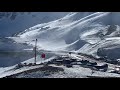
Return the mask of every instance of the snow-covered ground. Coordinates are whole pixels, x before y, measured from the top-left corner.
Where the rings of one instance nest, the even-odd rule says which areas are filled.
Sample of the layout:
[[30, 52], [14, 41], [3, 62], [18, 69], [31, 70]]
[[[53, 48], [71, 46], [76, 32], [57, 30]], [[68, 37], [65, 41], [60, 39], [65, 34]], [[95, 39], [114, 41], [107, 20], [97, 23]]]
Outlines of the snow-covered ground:
[[109, 73], [96, 71], [93, 73], [91, 72], [93, 71], [87, 68], [79, 67], [75, 66], [72, 68], [67, 68], [63, 66], [64, 67], [60, 66], [62, 67], [59, 67], [64, 69], [64, 71], [59, 71], [50, 73], [46, 71], [48, 70], [44, 71], [39, 71], [41, 70], [38, 71], [25, 74], [23, 73], [19, 75], [16, 76], [16, 78], [88, 78], [88, 76], [101, 77], [108, 77], [106, 78], [113, 77], [119, 77], [120, 79], [120, 75], [112, 73]]
[[[40, 64], [42, 65], [30, 66], [25, 66], [21, 68], [17, 69], [15, 69], [15, 67], [16, 65], [9, 67], [4, 68], [0, 68], [1, 72], [0, 73], [0, 78], [8, 76], [15, 75], [14, 77], [17, 78], [86, 78], [91, 76], [98, 77], [120, 77], [120, 74], [110, 73], [108, 71], [106, 72], [96, 71], [95, 70], [93, 74], [93, 70], [92, 70], [89, 68], [85, 68], [81, 66], [77, 65], [73, 65], [73, 67], [69, 68], [66, 67], [62, 65], [58, 66], [54, 64], [49, 64], [48, 67], [48, 68], [47, 68], [43, 70], [40, 69], [46, 66], [43, 65], [45, 64]], [[37, 64], [44, 63], [50, 61], [56, 57], [54, 56], [48, 59], [44, 60], [37, 59]], [[70, 55], [71, 58], [75, 58], [80, 60], [80, 59], [84, 57], [80, 56], [82, 57], [79, 57], [75, 54]], [[30, 59], [28, 60], [21, 63], [33, 63], [34, 59]], [[111, 66], [110, 64], [109, 66], [109, 70], [111, 67], [111, 71], [112, 69], [115, 65]], [[49, 66], [53, 67], [54, 70], [54, 67], [56, 71], [53, 70], [49, 68], [49, 67]], [[26, 73], [23, 71], [31, 71], [29, 70], [33, 70], [33, 71]], [[103, 63], [98, 61], [98, 64], [105, 64]], [[68, 54], [64, 54], [63, 52], [63, 54], [68, 56]], [[37, 69], [39, 70], [34, 70]], [[86, 57], [83, 58], [86, 58], [87, 59]], [[59, 69], [60, 67], [60, 71]], [[21, 74], [18, 74], [19, 73]]]
[[[22, 72], [33, 69], [38, 68], [43, 66], [44, 65], [31, 66], [26, 66], [19, 69], [16, 69], [16, 65], [12, 66], [3, 68], [0, 68], [1, 72], [0, 70], [0, 77], [3, 77], [8, 76]], [[49, 61], [55, 57], [52, 57], [44, 61], [43, 60], [37, 61], [37, 64], [44, 63]], [[33, 63], [34, 61], [34, 59], [32, 59], [28, 60], [21, 63]]]

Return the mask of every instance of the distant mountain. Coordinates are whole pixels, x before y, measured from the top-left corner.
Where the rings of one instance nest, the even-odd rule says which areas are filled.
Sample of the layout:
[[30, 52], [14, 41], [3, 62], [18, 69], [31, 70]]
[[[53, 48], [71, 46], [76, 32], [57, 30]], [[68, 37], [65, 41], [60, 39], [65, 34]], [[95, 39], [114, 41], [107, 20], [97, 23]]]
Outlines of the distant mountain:
[[29, 12], [0, 12], [0, 19], [7, 18], [11, 20], [15, 20], [18, 15], [22, 15], [26, 13], [29, 14], [31, 13]]
[[0, 37], [12, 36], [17, 33], [25, 30], [25, 29], [35, 25], [39, 23], [44, 23], [60, 18], [66, 15], [68, 12], [0, 12]]

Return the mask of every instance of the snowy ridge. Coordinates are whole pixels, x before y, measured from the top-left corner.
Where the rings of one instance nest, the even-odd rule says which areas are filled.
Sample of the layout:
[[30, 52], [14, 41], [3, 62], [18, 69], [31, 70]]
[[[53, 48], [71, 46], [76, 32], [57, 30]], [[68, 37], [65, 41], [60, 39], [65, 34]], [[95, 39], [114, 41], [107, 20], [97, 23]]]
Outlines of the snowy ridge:
[[[64, 17], [57, 20], [46, 23], [40, 24], [37, 25], [25, 30], [25, 31], [17, 35], [17, 37], [9, 37], [11, 38], [17, 42], [20, 43], [26, 43], [29, 45], [34, 45], [34, 41], [31, 40], [39, 39], [38, 40], [38, 46], [40, 49], [54, 51], [64, 50], [73, 51], [77, 51], [89, 54], [92, 54], [97, 55], [97, 50], [100, 48], [109, 47], [107, 46], [112, 46], [111, 49], [115, 44], [119, 45], [120, 28], [119, 25], [118, 21], [114, 22], [116, 25], [113, 25], [113, 22], [110, 22], [111, 18], [115, 16], [117, 16], [110, 12], [99, 12], [93, 13], [81, 18], [80, 16], [83, 15], [79, 12], [73, 12], [75, 13], [70, 13]], [[118, 23], [118, 26], [117, 24], [115, 23]]]
[[[30, 41], [30, 45], [31, 44], [34, 44], [31, 41], [33, 39], [38, 38], [38, 43], [39, 43], [38, 45], [43, 48], [45, 49], [45, 48], [49, 48], [51, 51], [50, 47], [48, 47], [48, 44], [52, 46], [58, 50], [59, 50], [59, 46], [61, 48], [63, 46], [67, 46], [65, 45], [70, 44], [74, 42], [79, 39], [80, 39], [80, 35], [83, 31], [84, 34], [86, 30], [87, 32], [86, 28], [97, 27], [99, 27], [99, 25], [95, 26], [90, 25], [92, 26], [89, 27], [88, 25], [92, 23], [93, 21], [102, 17], [110, 13], [105, 13], [101, 12], [99, 13], [95, 13], [91, 15], [84, 17], [84, 18], [73, 21], [70, 21], [69, 19], [72, 17], [74, 17], [78, 14], [80, 13], [75, 13], [67, 15], [68, 16], [63, 17], [61, 21], [57, 20], [51, 22], [45, 23], [47, 24], [42, 24], [35, 26], [32, 28], [30, 28], [30, 31], [26, 31], [26, 32], [22, 34], [18, 34], [18, 37], [14, 37], [14, 40], [18, 42], [22, 43], [26, 41]], [[68, 21], [65, 23], [66, 19], [68, 19]], [[20, 41], [17, 40], [20, 39]], [[61, 24], [62, 22], [62, 25], [59, 24]], [[69, 24], [68, 22], [69, 21]], [[43, 47], [44, 46], [46, 47]]]

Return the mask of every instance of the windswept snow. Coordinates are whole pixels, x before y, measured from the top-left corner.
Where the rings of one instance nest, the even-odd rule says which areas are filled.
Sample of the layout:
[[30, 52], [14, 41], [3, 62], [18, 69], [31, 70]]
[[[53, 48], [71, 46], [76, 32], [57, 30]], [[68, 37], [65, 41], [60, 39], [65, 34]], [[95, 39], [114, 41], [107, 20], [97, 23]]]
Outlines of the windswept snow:
[[[79, 18], [79, 15], [81, 15], [81, 13], [75, 12], [73, 13], [71, 13], [60, 19], [46, 23], [40, 24], [30, 28], [21, 33], [16, 36], [18, 37], [10, 37], [14, 40], [19, 43], [26, 43], [32, 45], [34, 45], [34, 42], [32, 40], [36, 39], [37, 37], [38, 41], [38, 47], [42, 48], [42, 49], [54, 51], [55, 50], [64, 50], [65, 48], [69, 50], [69, 48], [68, 47], [73, 43], [77, 42], [78, 40], [80, 41], [86, 37], [90, 35], [96, 34], [96, 33], [105, 28], [105, 26], [99, 23], [96, 22], [100, 20], [99, 19], [103, 18], [111, 13], [107, 12], [100, 12], [94, 13], [85, 17], [81, 18]], [[91, 40], [85, 39], [85, 41], [89, 41], [93, 44], [96, 37], [94, 37], [94, 40], [92, 37]], [[77, 49], [77, 50], [81, 48], [82, 46], [78, 48]], [[96, 42], [97, 42], [99, 38], [95, 41]], [[75, 46], [73, 45], [72, 45], [73, 47]], [[79, 46], [78, 44], [77, 46]], [[75, 49], [74, 47], [73, 49]]]

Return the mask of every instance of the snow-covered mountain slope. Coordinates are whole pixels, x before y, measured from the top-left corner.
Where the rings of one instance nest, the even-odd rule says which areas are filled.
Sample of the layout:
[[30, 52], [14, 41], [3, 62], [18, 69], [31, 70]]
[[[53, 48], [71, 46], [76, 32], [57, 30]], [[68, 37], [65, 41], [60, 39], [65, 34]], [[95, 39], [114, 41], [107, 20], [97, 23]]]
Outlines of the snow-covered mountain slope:
[[34, 45], [34, 41], [31, 40], [39, 39], [38, 40], [38, 47], [41, 49], [53, 51], [67, 50], [68, 51], [77, 51], [85, 53], [90, 54], [96, 55], [99, 48], [106, 48], [111, 47], [111, 50], [114, 46], [115, 48], [117, 47], [118, 49], [119, 43], [119, 36], [120, 28], [119, 30], [120, 20], [117, 19], [120, 17], [120, 13], [118, 12], [98, 12], [92, 13], [86, 16], [82, 17], [80, 12], [73, 12], [75, 13], [70, 13], [64, 17], [57, 20], [46, 23], [39, 24], [30, 28], [25, 30], [25, 31], [20, 33], [15, 37], [9, 37], [11, 38], [17, 42], [20, 43], [26, 43], [30, 45]]
[[119, 55], [120, 55], [119, 51], [120, 45], [120, 32], [119, 34], [120, 31], [120, 27], [118, 25], [114, 25], [114, 26], [115, 27], [111, 29], [109, 28], [114, 27], [112, 26], [108, 26], [107, 30], [106, 28], [106, 32], [104, 35], [103, 32], [101, 32], [102, 34], [101, 35], [101, 39], [99, 36], [100, 40], [99, 40], [95, 43], [94, 44], [90, 44], [90, 43], [85, 45], [80, 49], [78, 50], [80, 51], [84, 51], [84, 53], [90, 52], [88, 53], [90, 54], [102, 56], [106, 56], [111, 59], [115, 59], [120, 58]]
[[0, 37], [2, 37], [11, 36], [24, 30], [27, 28], [28, 28], [35, 25], [39, 23], [43, 23], [58, 19], [59, 18], [60, 18], [66, 15], [68, 12], [0, 12]]
[[7, 18], [11, 20], [15, 20], [17, 16], [25, 14], [25, 13], [30, 14], [32, 13], [29, 12], [0, 12], [0, 19]]

